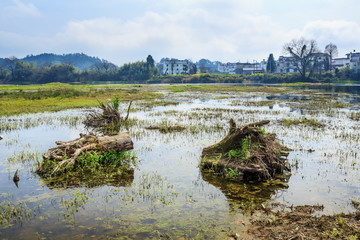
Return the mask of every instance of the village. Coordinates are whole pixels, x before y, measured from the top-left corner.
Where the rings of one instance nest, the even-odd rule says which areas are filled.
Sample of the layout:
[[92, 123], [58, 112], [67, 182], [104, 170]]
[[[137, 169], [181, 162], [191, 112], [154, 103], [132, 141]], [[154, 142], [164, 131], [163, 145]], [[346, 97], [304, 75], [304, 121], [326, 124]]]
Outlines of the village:
[[[202, 59], [194, 63], [189, 59], [181, 60], [174, 58], [162, 58], [157, 65], [159, 72], [163, 75], [177, 75], [184, 74], [207, 73], [239, 74], [251, 75], [258, 73], [265, 73], [270, 72], [279, 74], [286, 73], [293, 73], [298, 71], [294, 63], [297, 60], [293, 57], [285, 56], [279, 56], [278, 60], [275, 61], [275, 71], [271, 71], [267, 70], [268, 60], [264, 59], [260, 61], [254, 60], [251, 62], [231, 62], [223, 63], [219, 61], [211, 61], [207, 59]], [[335, 58], [331, 59], [330, 55], [326, 53], [318, 53], [314, 54], [313, 61], [317, 61], [319, 63], [317, 68], [315, 68], [315, 72], [322, 73], [331, 70], [337, 71], [343, 68], [348, 67], [353, 70], [354, 73], [358, 73], [359, 69], [360, 52], [354, 51], [347, 53], [345, 57]]]

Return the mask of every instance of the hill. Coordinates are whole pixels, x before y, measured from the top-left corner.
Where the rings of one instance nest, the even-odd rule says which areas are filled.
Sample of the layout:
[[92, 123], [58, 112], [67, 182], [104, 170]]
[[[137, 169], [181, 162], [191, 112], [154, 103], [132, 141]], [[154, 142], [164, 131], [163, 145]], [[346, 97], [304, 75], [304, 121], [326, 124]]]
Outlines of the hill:
[[[67, 54], [60, 55], [49, 53], [42, 53], [44, 54], [34, 55], [29, 55], [24, 58], [17, 60], [21, 60], [25, 62], [32, 62], [36, 64], [36, 66], [49, 65], [61, 64], [64, 63], [72, 65], [78, 69], [83, 70], [89, 69], [95, 64], [99, 64], [103, 61], [97, 57], [91, 57], [83, 53], [79, 53]], [[0, 59], [0, 64], [4, 59]]]

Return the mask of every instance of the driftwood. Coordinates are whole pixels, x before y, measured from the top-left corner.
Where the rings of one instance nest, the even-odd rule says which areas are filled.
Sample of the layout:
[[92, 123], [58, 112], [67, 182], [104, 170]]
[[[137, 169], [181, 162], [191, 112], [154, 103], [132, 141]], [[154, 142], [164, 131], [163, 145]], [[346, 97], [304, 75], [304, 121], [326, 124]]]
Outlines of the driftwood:
[[[57, 146], [50, 148], [43, 156], [44, 159], [49, 159], [59, 161], [59, 163], [56, 168], [52, 171], [52, 175], [56, 172], [61, 169], [64, 164], [76, 164], [76, 160], [81, 153], [89, 151], [106, 151], [113, 150], [118, 152], [133, 149], [133, 143], [129, 134], [127, 133], [120, 133], [116, 135], [110, 136], [97, 136], [92, 132], [88, 134], [80, 134], [80, 138], [70, 141], [65, 142], [63, 141], [56, 141]], [[36, 172], [42, 172], [44, 167], [42, 163]]]
[[[285, 170], [290, 171], [288, 166], [286, 157], [289, 149], [283, 146], [276, 141], [275, 140], [276, 135], [274, 134], [264, 132], [261, 127], [269, 123], [268, 120], [252, 123], [239, 128], [236, 127], [236, 123], [231, 118], [230, 123], [230, 128], [226, 137], [218, 143], [208, 147], [204, 148], [202, 153], [203, 157], [202, 165], [202, 169], [226, 175], [227, 172], [231, 171], [233, 175], [240, 179], [244, 178], [251, 178], [255, 177], [259, 179], [264, 179], [273, 178], [277, 174], [283, 173]], [[233, 153], [242, 153], [238, 155]]]

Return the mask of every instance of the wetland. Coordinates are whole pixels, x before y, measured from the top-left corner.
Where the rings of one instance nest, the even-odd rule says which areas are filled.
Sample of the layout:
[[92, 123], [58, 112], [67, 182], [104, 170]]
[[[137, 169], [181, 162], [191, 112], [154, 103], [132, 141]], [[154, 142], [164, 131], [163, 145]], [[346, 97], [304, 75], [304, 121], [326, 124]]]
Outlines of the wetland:
[[[301, 239], [360, 239], [359, 217], [360, 185], [359, 173], [360, 167], [360, 100], [358, 93], [360, 86], [300, 86], [197, 85], [83, 85], [49, 84], [36, 86], [0, 86], [0, 148], [0, 239], [220, 239], [286, 239], [291, 237]], [[128, 122], [119, 127], [119, 132], [129, 132], [135, 149], [129, 151], [132, 167], [130, 174], [93, 174], [59, 183], [62, 179], [46, 179], [34, 172], [42, 159], [42, 155], [58, 141], [70, 141], [91, 130], [83, 124], [90, 112], [95, 111], [100, 102], [110, 102], [113, 97], [118, 97], [121, 109], [125, 112], [132, 101]], [[202, 173], [201, 166], [203, 149], [220, 141], [228, 134], [230, 118], [240, 126], [265, 120], [271, 121], [264, 128], [265, 133], [275, 133], [278, 141], [291, 150], [287, 157], [291, 171], [260, 181], [234, 181]], [[21, 180], [14, 185], [13, 176], [17, 169]], [[181, 126], [181, 131], [170, 131], [175, 126]]]

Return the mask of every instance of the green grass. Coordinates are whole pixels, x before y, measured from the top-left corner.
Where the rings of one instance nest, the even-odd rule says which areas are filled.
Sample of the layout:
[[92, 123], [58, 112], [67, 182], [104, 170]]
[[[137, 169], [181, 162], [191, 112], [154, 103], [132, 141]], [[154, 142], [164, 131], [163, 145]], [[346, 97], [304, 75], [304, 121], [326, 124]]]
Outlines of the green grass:
[[237, 149], [231, 150], [228, 152], [229, 159], [234, 158], [246, 159], [247, 157], [248, 152], [250, 148], [250, 145], [248, 137], [247, 137], [243, 139], [241, 145], [241, 149]]
[[285, 126], [300, 125], [304, 125], [308, 126], [322, 128], [326, 125], [320, 122], [316, 119], [312, 119], [304, 118], [300, 119], [296, 118], [298, 119], [284, 119], [282, 120], [282, 124]]
[[21, 223], [28, 220], [35, 216], [35, 211], [30, 209], [29, 208], [26, 204], [25, 202], [20, 201], [16, 203], [11, 203], [13, 202], [6, 200], [4, 200], [0, 202], [0, 228], [4, 228], [2, 229], [8, 228], [12, 226], [16, 223]]
[[[81, 89], [77, 86], [69, 85], [69, 88], [47, 89], [47, 86], [41, 85], [40, 88], [34, 88], [40, 86], [32, 85], [30, 86], [21, 86], [22, 89], [18, 91], [12, 91], [0, 93], [0, 116], [6, 116], [27, 113], [34, 113], [48, 111], [56, 111], [73, 108], [91, 107], [98, 106], [100, 101], [106, 103], [117, 97], [118, 101], [125, 101], [145, 99], [152, 99], [161, 98], [162, 94], [146, 91], [135, 91], [131, 88], [127, 89], [112, 89], [108, 87], [101, 89], [87, 88], [89, 89]], [[35, 91], [24, 91], [27, 90], [31, 90], [32, 87]], [[55, 87], [59, 85], [51, 85]]]

